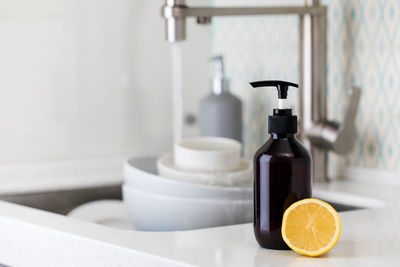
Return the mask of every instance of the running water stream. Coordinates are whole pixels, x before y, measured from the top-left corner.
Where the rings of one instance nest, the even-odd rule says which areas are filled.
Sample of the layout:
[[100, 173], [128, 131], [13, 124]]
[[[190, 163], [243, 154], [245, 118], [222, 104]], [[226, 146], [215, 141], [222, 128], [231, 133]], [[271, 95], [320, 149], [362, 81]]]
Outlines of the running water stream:
[[183, 123], [183, 78], [182, 55], [182, 44], [179, 42], [171, 43], [172, 82], [172, 104], [173, 138], [174, 144], [182, 139]]

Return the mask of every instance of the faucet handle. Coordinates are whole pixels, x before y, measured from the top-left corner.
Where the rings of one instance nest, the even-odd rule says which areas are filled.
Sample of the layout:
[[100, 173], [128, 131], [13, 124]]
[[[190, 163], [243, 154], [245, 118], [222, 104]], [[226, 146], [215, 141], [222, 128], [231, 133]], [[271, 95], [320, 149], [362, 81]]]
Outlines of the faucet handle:
[[358, 108], [361, 96], [361, 92], [360, 88], [356, 87], [352, 87], [352, 88], [347, 90], [347, 94], [349, 95], [349, 99], [344, 119], [343, 124], [342, 131], [346, 130], [347, 129], [351, 129], [351, 127], [353, 127], [355, 131], [355, 122], [358, 110]]
[[310, 129], [306, 131], [306, 135], [312, 144], [320, 148], [330, 150], [338, 154], [344, 154], [348, 153], [351, 149], [354, 143], [355, 139], [355, 122], [357, 114], [359, 104], [361, 96], [361, 89], [357, 87], [353, 87], [347, 91], [349, 98], [343, 122], [339, 123], [334, 121], [326, 121], [317, 123], [310, 128]]

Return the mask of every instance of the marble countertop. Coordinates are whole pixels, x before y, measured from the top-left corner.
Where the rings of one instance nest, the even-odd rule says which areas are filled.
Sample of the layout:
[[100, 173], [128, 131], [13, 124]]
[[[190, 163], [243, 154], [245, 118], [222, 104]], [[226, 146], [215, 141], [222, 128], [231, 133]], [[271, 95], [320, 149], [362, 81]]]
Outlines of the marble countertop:
[[260, 248], [254, 238], [252, 224], [247, 224], [180, 232], [143, 232], [120, 230], [6, 202], [0, 201], [0, 263], [12, 266], [162, 266], [328, 266], [400, 266], [400, 209], [397, 205], [400, 201], [400, 186], [358, 181], [348, 180], [336, 181], [326, 184], [319, 184], [314, 187], [317, 196], [323, 194], [356, 196], [375, 200], [384, 205], [377, 205], [373, 208], [344, 212], [340, 213], [342, 224], [342, 233], [338, 243], [329, 253], [317, 258], [311, 258], [300, 255], [292, 251], [274, 251]]

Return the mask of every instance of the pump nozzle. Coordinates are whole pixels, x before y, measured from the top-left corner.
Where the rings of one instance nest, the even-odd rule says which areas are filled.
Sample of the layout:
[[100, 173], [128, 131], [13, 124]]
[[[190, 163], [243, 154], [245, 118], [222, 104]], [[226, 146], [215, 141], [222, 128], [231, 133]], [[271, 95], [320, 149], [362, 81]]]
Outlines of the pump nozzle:
[[221, 55], [217, 55], [212, 57], [211, 60], [213, 64], [213, 82], [212, 80], [213, 86], [213, 93], [219, 95], [225, 93], [228, 91], [228, 87], [226, 78], [225, 77], [223, 62], [223, 58]]
[[215, 76], [219, 76], [223, 77], [224, 75], [223, 58], [221, 55], [217, 55], [210, 58], [210, 61], [212, 61], [214, 66], [214, 74]]
[[289, 86], [296, 87], [298, 87], [298, 84], [293, 83], [279, 80], [265, 80], [267, 81], [262, 81], [250, 82], [250, 84], [253, 88], [269, 86], [274, 86], [277, 88], [278, 92], [278, 96], [279, 102], [278, 101], [279, 109], [284, 109], [285, 107], [285, 101], [282, 99], [287, 99], [287, 95], [288, 89]]

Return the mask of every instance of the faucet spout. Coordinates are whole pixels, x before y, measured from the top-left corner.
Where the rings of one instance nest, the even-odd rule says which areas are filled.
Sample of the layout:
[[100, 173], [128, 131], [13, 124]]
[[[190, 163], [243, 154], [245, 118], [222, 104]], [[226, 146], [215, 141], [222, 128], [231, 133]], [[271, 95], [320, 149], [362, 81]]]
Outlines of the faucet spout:
[[211, 18], [217, 16], [238, 16], [261, 15], [323, 15], [326, 11], [326, 7], [317, 5], [318, 6], [275, 6], [271, 7], [265, 6], [243, 7], [187, 7], [184, 0], [166, 0], [166, 4], [162, 6], [161, 14], [166, 20], [166, 37], [169, 42], [181, 41], [186, 39], [186, 17], [193, 17], [197, 18], [197, 23], [202, 24], [208, 24], [211, 22]]
[[186, 18], [184, 17], [176, 16], [176, 10], [186, 9], [185, 0], [166, 0], [166, 4], [163, 6], [161, 11], [162, 15], [166, 20], [166, 38], [168, 42], [173, 42], [182, 41], [186, 39]]

